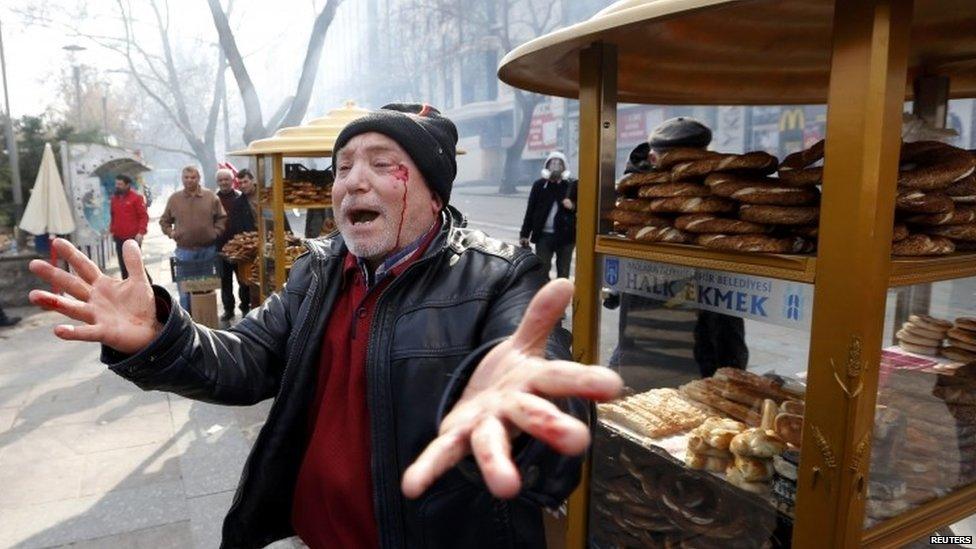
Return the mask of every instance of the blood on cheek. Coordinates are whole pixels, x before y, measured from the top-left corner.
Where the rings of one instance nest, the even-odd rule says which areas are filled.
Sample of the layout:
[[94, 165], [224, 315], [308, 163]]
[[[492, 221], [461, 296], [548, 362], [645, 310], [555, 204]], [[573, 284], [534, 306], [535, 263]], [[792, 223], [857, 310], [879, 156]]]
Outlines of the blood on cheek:
[[396, 248], [400, 249], [400, 242], [401, 234], [405, 217], [405, 213], [407, 205], [407, 191], [408, 187], [407, 182], [409, 178], [409, 170], [404, 164], [398, 164], [392, 173], [396, 180], [403, 184], [402, 205], [401, 212], [396, 241]]

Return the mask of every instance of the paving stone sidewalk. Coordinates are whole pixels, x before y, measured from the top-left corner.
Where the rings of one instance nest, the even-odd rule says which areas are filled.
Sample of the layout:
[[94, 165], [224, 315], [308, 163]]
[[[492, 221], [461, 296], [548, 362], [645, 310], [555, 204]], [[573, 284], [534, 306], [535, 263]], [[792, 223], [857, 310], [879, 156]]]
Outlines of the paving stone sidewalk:
[[[222, 518], [230, 505], [244, 460], [266, 416], [270, 403], [238, 408], [214, 406], [159, 392], [144, 392], [107, 370], [99, 361], [98, 345], [57, 340], [51, 328], [60, 322], [59, 315], [28, 308], [8, 311], [26, 318], [16, 328], [0, 329], [0, 548], [87, 547], [217, 548]], [[168, 259], [174, 244], [160, 234], [154, 219], [144, 249], [152, 279], [171, 288]]]

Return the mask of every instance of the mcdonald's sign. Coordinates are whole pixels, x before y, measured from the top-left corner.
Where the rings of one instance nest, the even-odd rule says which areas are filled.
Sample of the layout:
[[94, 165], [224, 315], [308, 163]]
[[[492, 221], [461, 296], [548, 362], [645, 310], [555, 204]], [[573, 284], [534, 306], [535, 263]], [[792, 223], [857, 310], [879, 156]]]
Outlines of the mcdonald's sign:
[[779, 124], [779, 131], [796, 130], [802, 130], [805, 126], [805, 114], [803, 108], [792, 108], [790, 109], [784, 109], [781, 113]]

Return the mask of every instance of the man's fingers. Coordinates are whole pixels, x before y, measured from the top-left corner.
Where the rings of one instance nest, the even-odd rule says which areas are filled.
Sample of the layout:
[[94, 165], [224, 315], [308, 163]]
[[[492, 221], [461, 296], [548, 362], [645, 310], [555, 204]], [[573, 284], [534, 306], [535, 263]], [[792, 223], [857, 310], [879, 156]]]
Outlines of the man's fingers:
[[502, 422], [492, 416], [488, 416], [479, 423], [472, 432], [471, 439], [471, 450], [475, 458], [489, 491], [496, 497], [506, 499], [515, 497], [520, 490], [521, 482], [519, 473], [511, 458], [511, 449], [508, 432]]
[[149, 284], [145, 270], [141, 254], [141, 250], [138, 244], [135, 240], [129, 239], [124, 242], [122, 247], [123, 259], [130, 278], [136, 281]]
[[87, 303], [80, 301], [59, 296], [49, 292], [40, 290], [32, 290], [29, 294], [29, 300], [34, 304], [45, 309], [58, 312], [73, 319], [81, 321], [90, 324], [94, 323], [94, 317]]
[[29, 270], [34, 274], [41, 278], [53, 286], [64, 289], [69, 294], [82, 301], [88, 301], [91, 294], [91, 287], [79, 277], [67, 271], [55, 267], [46, 261], [34, 259], [29, 264]]
[[578, 455], [586, 449], [590, 441], [589, 430], [585, 424], [558, 409], [554, 404], [540, 397], [526, 393], [516, 393], [504, 403], [503, 412], [506, 417], [514, 426], [551, 447], [558, 452], [567, 455]]
[[618, 374], [602, 366], [586, 366], [575, 362], [554, 360], [545, 362], [544, 366], [540, 367], [529, 381], [529, 391], [551, 397], [579, 397], [597, 401], [609, 400], [617, 397], [623, 388], [623, 382]]
[[546, 340], [553, 329], [563, 315], [573, 296], [574, 284], [567, 279], [554, 279], [541, 288], [531, 301], [512, 339], [513, 345], [517, 348], [532, 354], [540, 355], [544, 353]]
[[66, 259], [71, 266], [86, 283], [93, 284], [102, 273], [93, 261], [65, 239], [56, 238], [52, 244], [60, 256]]
[[103, 331], [100, 326], [82, 325], [84, 326], [66, 325], [57, 325], [54, 330], [55, 335], [61, 339], [79, 341], [100, 342], [102, 339]]
[[412, 499], [420, 496], [442, 475], [461, 460], [470, 452], [469, 433], [457, 430], [442, 435], [434, 439], [414, 462], [407, 469], [404, 473], [401, 485], [402, 490], [405, 496]]

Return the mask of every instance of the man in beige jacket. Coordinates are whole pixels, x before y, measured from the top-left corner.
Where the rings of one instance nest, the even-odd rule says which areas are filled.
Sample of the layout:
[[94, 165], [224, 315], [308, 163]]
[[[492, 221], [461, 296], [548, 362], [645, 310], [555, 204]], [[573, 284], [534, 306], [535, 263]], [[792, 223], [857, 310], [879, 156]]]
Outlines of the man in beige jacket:
[[[183, 167], [182, 174], [183, 190], [172, 194], [160, 219], [160, 225], [163, 233], [176, 241], [177, 247], [174, 254], [178, 261], [216, 261], [217, 251], [214, 243], [223, 232], [226, 224], [226, 214], [216, 194], [200, 185], [200, 172], [194, 165]], [[188, 293], [180, 293], [180, 302], [184, 309], [190, 310], [190, 298]]]

